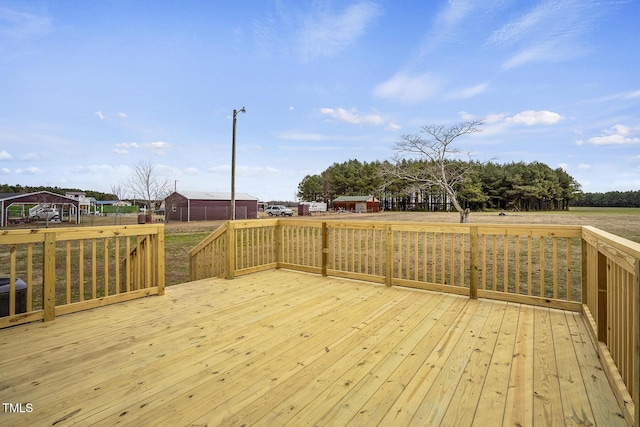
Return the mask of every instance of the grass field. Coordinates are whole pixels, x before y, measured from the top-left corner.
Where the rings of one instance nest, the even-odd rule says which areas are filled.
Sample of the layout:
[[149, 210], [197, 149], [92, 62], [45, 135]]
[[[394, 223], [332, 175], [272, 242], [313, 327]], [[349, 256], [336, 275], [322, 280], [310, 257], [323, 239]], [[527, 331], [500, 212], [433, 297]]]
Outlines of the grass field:
[[[569, 211], [557, 212], [509, 212], [504, 216], [499, 216], [497, 212], [473, 212], [470, 217], [470, 223], [539, 224], [590, 225], [620, 236], [640, 244], [640, 208], [573, 208]], [[189, 281], [189, 250], [224, 222], [222, 221], [205, 221], [186, 223], [172, 222], [165, 225], [166, 284], [171, 285]], [[459, 217], [457, 213], [429, 212], [382, 212], [369, 214], [321, 214], [305, 217], [311, 219], [336, 220], [400, 221], [447, 223], [457, 223]], [[106, 217], [93, 217], [89, 220], [84, 219], [83, 226], [132, 225], [137, 223], [137, 216]], [[26, 224], [21, 227], [33, 228], [35, 224]], [[69, 224], [49, 224], [55, 227]], [[44, 223], [39, 223], [38, 227], [44, 227]]]

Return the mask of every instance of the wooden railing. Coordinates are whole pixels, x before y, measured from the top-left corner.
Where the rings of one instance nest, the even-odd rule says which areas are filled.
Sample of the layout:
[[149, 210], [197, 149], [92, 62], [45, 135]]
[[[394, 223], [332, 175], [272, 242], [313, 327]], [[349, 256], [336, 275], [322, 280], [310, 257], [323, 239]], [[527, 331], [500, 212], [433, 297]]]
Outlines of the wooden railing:
[[506, 226], [345, 221], [283, 220], [269, 219], [258, 221], [228, 221], [191, 251], [191, 280], [211, 277], [228, 277], [273, 268], [286, 268], [402, 286], [499, 299], [581, 311], [581, 226]]
[[226, 223], [191, 251], [191, 279], [195, 280], [211, 277], [231, 277], [270, 268], [284, 268], [382, 283], [388, 286], [402, 286], [555, 308], [583, 313], [588, 319], [602, 359], [609, 362], [605, 368], [627, 418], [639, 420], [638, 409], [640, 345], [640, 245], [591, 227], [576, 226], [395, 223], [356, 221], [325, 221], [286, 219], [271, 219], [256, 221], [235, 221]]
[[[591, 325], [590, 331], [594, 342], [598, 343], [598, 350], [609, 379], [620, 404], [628, 413], [633, 415], [637, 426], [640, 421], [640, 404], [639, 400], [640, 386], [640, 244], [635, 243], [593, 227], [583, 227], [583, 275], [582, 280], [584, 308], [583, 312]], [[608, 369], [614, 365], [617, 369]]]
[[[10, 230], [0, 231], [0, 276], [9, 276], [10, 288], [8, 294], [2, 297], [9, 307], [7, 316], [0, 317], [0, 328], [36, 320], [53, 320], [55, 316], [154, 294], [164, 294], [164, 225], [150, 224], [146, 225]], [[26, 289], [16, 289], [16, 278], [26, 283]]]

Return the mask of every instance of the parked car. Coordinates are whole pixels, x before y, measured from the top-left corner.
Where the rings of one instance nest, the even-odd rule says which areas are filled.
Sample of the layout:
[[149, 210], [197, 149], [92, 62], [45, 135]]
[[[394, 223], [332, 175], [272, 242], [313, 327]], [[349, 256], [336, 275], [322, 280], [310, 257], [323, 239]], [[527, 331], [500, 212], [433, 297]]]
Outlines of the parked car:
[[29, 218], [30, 221], [39, 221], [41, 220], [56, 221], [60, 219], [59, 211], [55, 208], [43, 208], [33, 212], [32, 212]]
[[265, 210], [266, 213], [270, 216], [292, 216], [294, 212], [290, 209], [282, 205], [271, 205], [273, 206], [268, 206]]

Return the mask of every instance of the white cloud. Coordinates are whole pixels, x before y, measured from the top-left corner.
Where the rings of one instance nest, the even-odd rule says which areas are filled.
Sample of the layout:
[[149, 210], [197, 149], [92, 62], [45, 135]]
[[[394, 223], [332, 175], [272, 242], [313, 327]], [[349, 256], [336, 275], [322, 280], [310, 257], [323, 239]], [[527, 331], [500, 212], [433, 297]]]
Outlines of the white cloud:
[[591, 168], [591, 165], [590, 164], [586, 164], [582, 163], [578, 165], [579, 170], [580, 169], [587, 170]]
[[626, 94], [626, 99], [632, 99], [639, 98], [640, 96], [640, 90], [637, 90]]
[[399, 131], [401, 128], [401, 126], [396, 123], [392, 122], [385, 127], [385, 130], [390, 131], [394, 131], [392, 132]]
[[30, 38], [49, 33], [52, 28], [51, 19], [46, 16], [40, 16], [30, 13], [20, 11], [6, 7], [0, 6], [0, 33], [11, 38], [21, 40]]
[[40, 160], [41, 159], [46, 158], [46, 155], [42, 153], [25, 153], [21, 158], [21, 160], [26, 161]]
[[588, 142], [595, 145], [614, 145], [635, 144], [640, 143], [640, 136], [635, 136], [634, 133], [639, 135], [638, 129], [634, 129], [628, 126], [617, 124], [605, 131], [606, 135], [589, 138]]
[[137, 148], [140, 146], [135, 142], [132, 142], [128, 143], [120, 143], [116, 144], [116, 147], [123, 148]]
[[568, 168], [568, 164], [566, 163], [558, 163], [557, 166], [562, 169], [566, 171]]
[[96, 111], [98, 112], [95, 112], [95, 114], [101, 121], [105, 119], [105, 118], [104, 114], [100, 111]]
[[303, 18], [300, 37], [301, 49], [304, 58], [311, 58], [323, 56], [333, 56], [353, 44], [365, 32], [366, 28], [380, 13], [380, 9], [377, 4], [365, 1], [348, 6], [342, 13], [335, 14], [325, 11]]
[[164, 151], [171, 146], [167, 143], [162, 141], [157, 141], [155, 142], [147, 143], [143, 144], [143, 147], [148, 149], [151, 150], [153, 154], [158, 155], [163, 155], [167, 152]]
[[558, 113], [545, 110], [538, 111], [528, 110], [507, 118], [505, 120], [507, 123], [522, 124], [529, 126], [541, 124], [548, 125], [555, 124], [565, 119]]
[[7, 168], [0, 168], [0, 174], [10, 174], [11, 172], [11, 170]]
[[481, 83], [481, 84], [451, 92], [445, 97], [448, 99], [466, 99], [471, 98], [485, 91], [488, 87], [488, 83]]
[[184, 174], [189, 175], [197, 175], [199, 174], [199, 170], [197, 168], [193, 167], [188, 167], [184, 169]]
[[613, 93], [613, 94], [597, 98], [592, 101], [596, 102], [608, 102], [622, 100], [634, 100], [640, 97], [640, 89], [638, 90], [634, 90], [622, 92]]
[[377, 85], [374, 89], [373, 94], [378, 97], [394, 100], [402, 103], [413, 104], [421, 102], [434, 96], [438, 91], [441, 83], [429, 73], [419, 74], [412, 74], [400, 72], [388, 80]]
[[161, 141], [155, 141], [157, 142], [145, 143], [144, 146], [146, 148], [156, 149], [161, 148], [168, 148], [170, 145], [168, 143]]
[[[478, 16], [501, 4], [493, 0], [457, 0], [442, 2], [443, 5], [436, 15], [434, 21], [434, 25], [424, 38], [423, 44], [420, 48], [419, 57], [425, 57], [436, 49], [441, 45], [455, 38], [464, 22], [466, 18], [471, 17], [474, 19], [483, 19]], [[476, 25], [471, 22], [470, 25]]]
[[172, 166], [163, 164], [159, 164], [154, 166], [155, 169], [159, 176], [169, 177], [173, 178], [173, 177], [181, 175], [181, 172], [179, 168]]
[[473, 120], [477, 118], [476, 116], [468, 112], [463, 110], [458, 113], [460, 117], [464, 120]]
[[0, 150], [0, 161], [13, 159], [13, 157], [10, 153], [5, 150]]
[[367, 124], [380, 125], [384, 124], [383, 118], [379, 115], [371, 114], [373, 115], [363, 115], [354, 108], [349, 110], [340, 107], [336, 108], [321, 108], [321, 113], [329, 116], [337, 120], [355, 124]]
[[136, 142], [132, 142], [128, 143], [120, 143], [116, 144], [116, 148], [113, 150], [115, 154], [124, 155], [129, 154], [129, 149], [132, 148], [136, 149], [140, 147], [139, 146]]
[[16, 169], [15, 172], [17, 174], [32, 175], [36, 175], [41, 174], [45, 171], [37, 167], [26, 167], [28, 168], [20, 169]]
[[506, 69], [512, 69], [531, 62], [541, 62], [547, 60], [553, 60], [556, 55], [553, 43], [547, 43], [545, 44], [537, 45], [521, 50], [506, 61], [502, 66]]
[[507, 115], [503, 113], [498, 113], [496, 114], [489, 114], [484, 118], [484, 122], [487, 124], [499, 123], [504, 121]]
[[578, 0], [545, 0], [535, 4], [526, 13], [506, 24], [492, 34], [488, 41], [491, 45], [501, 47], [513, 47], [518, 51], [502, 65], [507, 69], [512, 68], [532, 62], [547, 61], [564, 61], [585, 55], [589, 50], [589, 46], [585, 42], [587, 35], [596, 28], [598, 21], [606, 11], [606, 7], [595, 2], [586, 2]]
[[129, 116], [125, 113], [123, 112], [118, 112], [117, 115], [118, 113], [118, 117], [123, 118], [123, 119], [128, 117]]

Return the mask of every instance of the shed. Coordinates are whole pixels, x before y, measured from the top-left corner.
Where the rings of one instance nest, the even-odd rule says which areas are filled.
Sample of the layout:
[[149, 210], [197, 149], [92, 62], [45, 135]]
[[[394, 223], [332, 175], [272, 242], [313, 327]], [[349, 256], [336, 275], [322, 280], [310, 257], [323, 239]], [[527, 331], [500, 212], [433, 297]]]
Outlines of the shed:
[[[222, 192], [179, 191], [181, 192], [174, 192], [165, 199], [165, 214], [168, 221], [191, 221], [214, 220], [225, 220], [230, 218], [231, 214], [231, 193]], [[236, 219], [253, 219], [258, 218], [258, 198], [244, 193], [235, 193], [236, 215]]]
[[31, 193], [0, 193], [0, 226], [5, 227], [9, 224], [9, 207], [14, 205], [33, 206], [41, 204], [57, 206], [61, 207], [60, 213], [63, 218], [66, 212], [69, 221], [74, 215], [76, 223], [80, 223], [80, 203], [78, 200], [47, 191], [40, 191]]
[[332, 205], [334, 210], [342, 210], [359, 213], [375, 212], [379, 212], [379, 200], [371, 195], [366, 196], [341, 196], [334, 199]]

